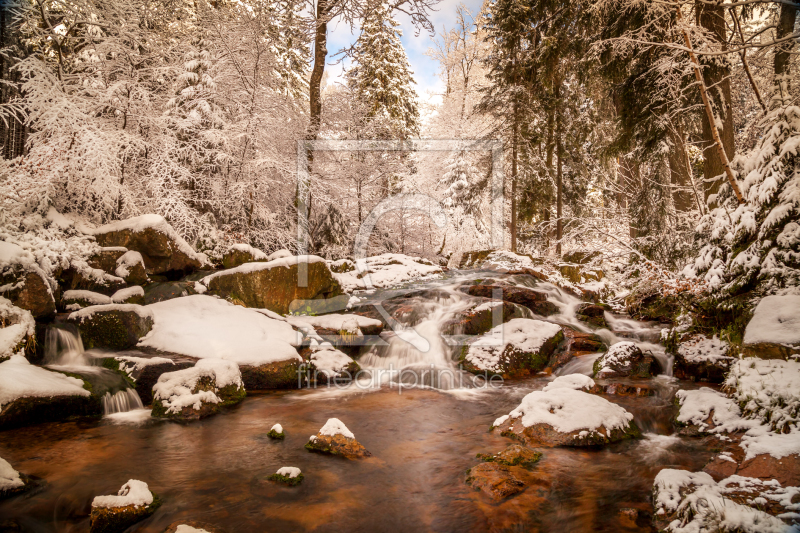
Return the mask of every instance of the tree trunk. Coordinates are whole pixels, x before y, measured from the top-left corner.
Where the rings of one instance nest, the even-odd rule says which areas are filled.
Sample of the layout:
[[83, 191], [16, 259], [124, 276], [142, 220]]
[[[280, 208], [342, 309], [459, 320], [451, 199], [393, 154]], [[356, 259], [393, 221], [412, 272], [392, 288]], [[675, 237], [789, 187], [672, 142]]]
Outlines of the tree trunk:
[[[774, 101], [773, 105], [785, 105], [790, 98], [790, 89], [789, 85], [790, 77], [790, 59], [793, 51], [795, 40], [791, 39], [785, 43], [780, 44], [776, 49], [774, 57]], [[780, 15], [776, 31], [776, 39], [781, 39], [793, 33], [795, 21], [797, 14], [797, 2], [781, 3]]]
[[512, 171], [511, 194], [511, 221], [510, 225], [511, 241], [511, 252], [517, 252], [517, 202], [516, 194], [517, 184], [517, 162], [518, 152], [517, 148], [518, 126], [518, 115], [515, 104], [515, 108], [512, 139]]
[[[554, 114], [551, 110], [548, 114], [547, 129], [546, 154], [546, 170], [549, 178], [553, 180], [553, 172], [552, 168], [554, 148], [555, 148], [554, 137]], [[550, 240], [552, 233], [550, 226], [551, 212], [551, 205], [549, 205], [550, 198], [544, 210], [543, 218], [545, 223], [545, 248], [549, 250]]]
[[691, 170], [688, 166], [688, 161], [686, 155], [686, 150], [683, 138], [674, 129], [670, 129], [669, 135], [671, 143], [671, 147], [668, 157], [668, 161], [671, 177], [671, 183], [674, 188], [672, 195], [675, 208], [678, 213], [689, 211], [693, 203], [691, 188], [691, 179], [690, 174]]
[[[623, 197], [620, 205], [623, 209], [627, 209], [629, 204], [628, 200], [629, 192], [635, 190], [639, 183], [639, 171], [638, 164], [634, 159], [625, 157], [619, 163], [619, 175], [620, 187], [623, 191], [622, 195]], [[637, 231], [633, 217], [629, 218], [629, 234], [632, 239], [637, 238]]]
[[557, 242], [556, 249], [556, 253], [560, 258], [562, 251], [562, 247], [561, 240], [563, 236], [563, 198], [562, 189], [563, 169], [562, 146], [562, 123], [560, 109], [556, 109], [556, 151], [557, 165], [556, 188], [556, 213], [557, 217], [556, 226], [556, 236]]
[[309, 83], [310, 111], [310, 119], [309, 130], [307, 138], [310, 140], [315, 140], [318, 134], [321, 122], [322, 103], [321, 98], [321, 84], [324, 72], [327, 54], [327, 30], [328, 4], [329, 0], [318, 0], [316, 18], [317, 25], [315, 34], [314, 49], [314, 63]]
[[[735, 152], [734, 139], [734, 129], [729, 66], [723, 61], [721, 56], [716, 56], [703, 66], [703, 78], [716, 120], [722, 127], [718, 127], [721, 143], [728, 160], [732, 158]], [[704, 153], [704, 196], [707, 201], [709, 196], [718, 192], [722, 183], [721, 179], [714, 180], [714, 178], [726, 173], [726, 165], [715, 145], [714, 133], [706, 112], [701, 115], [703, 138], [701, 145]], [[696, 0], [697, 24], [709, 31], [721, 50], [727, 50], [725, 11], [722, 6], [708, 4], [703, 0]]]

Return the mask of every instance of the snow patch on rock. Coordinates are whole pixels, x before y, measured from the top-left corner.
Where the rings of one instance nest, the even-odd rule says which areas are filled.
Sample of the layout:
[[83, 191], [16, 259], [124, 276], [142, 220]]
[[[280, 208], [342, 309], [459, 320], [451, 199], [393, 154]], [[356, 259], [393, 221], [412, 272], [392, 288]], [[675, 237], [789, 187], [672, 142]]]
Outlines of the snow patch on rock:
[[7, 461], [0, 457], [0, 491], [4, 491], [21, 487], [25, 484], [24, 483], [18, 471], [15, 470]]
[[30, 364], [22, 354], [16, 354], [0, 364], [0, 408], [4, 405], [21, 397], [86, 396], [90, 396], [90, 392], [83, 388], [83, 381], [60, 373], [47, 370]]
[[330, 418], [320, 430], [319, 433], [324, 436], [329, 436], [342, 435], [348, 438], [355, 438], [354, 434], [347, 428], [343, 422], [336, 418]]
[[153, 503], [154, 498], [146, 483], [132, 479], [122, 486], [117, 495], [98, 496], [93, 499], [92, 507], [105, 508], [118, 508], [132, 505], [136, 507], [149, 505]]
[[549, 391], [562, 388], [566, 388], [576, 390], [584, 389], [589, 390], [595, 386], [594, 380], [588, 376], [581, 374], [569, 374], [571, 375], [560, 376], [544, 387], [543, 392]]

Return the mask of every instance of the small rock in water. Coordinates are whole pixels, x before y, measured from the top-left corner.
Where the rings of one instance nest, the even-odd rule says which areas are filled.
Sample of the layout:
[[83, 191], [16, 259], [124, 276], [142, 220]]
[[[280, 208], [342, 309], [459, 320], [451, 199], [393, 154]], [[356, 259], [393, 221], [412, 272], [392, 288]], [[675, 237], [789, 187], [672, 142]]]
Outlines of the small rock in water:
[[479, 489], [494, 499], [499, 501], [504, 499], [523, 490], [525, 486], [524, 482], [514, 476], [509, 467], [495, 463], [483, 463], [474, 467], [467, 471], [466, 483], [475, 489]]
[[170, 524], [164, 533], [224, 533], [223, 530], [209, 524], [192, 521], [181, 521]]
[[365, 447], [355, 440], [354, 435], [341, 421], [335, 418], [330, 418], [321, 429], [319, 433], [311, 436], [305, 447], [310, 451], [334, 455], [339, 455], [348, 458], [355, 458], [371, 456], [371, 453], [364, 448]]
[[283, 483], [291, 486], [295, 486], [301, 483], [304, 477], [300, 469], [295, 467], [282, 467], [274, 474], [268, 478], [272, 481]]
[[90, 533], [120, 533], [136, 523], [152, 515], [161, 504], [160, 500], [150, 491], [146, 483], [132, 479], [122, 486], [117, 495], [101, 496], [95, 497], [92, 503]]
[[594, 377], [602, 379], [622, 377], [641, 378], [650, 378], [661, 372], [660, 364], [652, 355], [646, 354], [634, 343], [629, 341], [623, 341], [612, 345], [607, 352], [594, 362]]
[[600, 328], [608, 328], [608, 325], [604, 317], [605, 309], [600, 305], [588, 303], [584, 303], [579, 305], [576, 309], [576, 318], [593, 326]]
[[0, 499], [6, 498], [20, 494], [34, 487], [32, 480], [25, 475], [17, 471], [6, 461], [0, 457]]
[[272, 439], [283, 440], [286, 436], [281, 424], [276, 424], [269, 430], [268, 436]]
[[506, 466], [523, 466], [527, 467], [531, 466], [539, 461], [542, 455], [541, 453], [517, 444], [512, 444], [502, 451], [496, 454], [478, 454], [476, 457], [486, 462], [491, 462]]

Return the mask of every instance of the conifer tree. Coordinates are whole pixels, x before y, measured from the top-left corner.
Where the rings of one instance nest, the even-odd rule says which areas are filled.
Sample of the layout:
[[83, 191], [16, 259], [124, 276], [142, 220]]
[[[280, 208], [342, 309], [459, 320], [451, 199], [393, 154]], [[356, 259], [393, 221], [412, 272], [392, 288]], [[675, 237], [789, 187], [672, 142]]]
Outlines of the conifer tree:
[[395, 138], [406, 139], [419, 135], [419, 113], [416, 93], [411, 84], [415, 84], [407, 56], [400, 40], [402, 32], [398, 27], [399, 23], [391, 17], [388, 5], [379, 1], [366, 17], [361, 35], [356, 45], [354, 57], [355, 64], [347, 73], [348, 83], [351, 88], [369, 107], [370, 117], [383, 116], [390, 120], [392, 132], [386, 132]]

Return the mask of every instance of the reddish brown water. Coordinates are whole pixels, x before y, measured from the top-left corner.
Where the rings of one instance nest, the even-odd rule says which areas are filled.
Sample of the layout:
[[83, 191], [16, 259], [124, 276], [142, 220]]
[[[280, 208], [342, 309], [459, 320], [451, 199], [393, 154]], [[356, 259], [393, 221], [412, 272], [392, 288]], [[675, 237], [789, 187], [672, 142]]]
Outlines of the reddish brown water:
[[[165, 502], [155, 514], [129, 531], [160, 533], [176, 520], [193, 520], [213, 524], [230, 533], [268, 531], [621, 531], [617, 513], [622, 506], [648, 510], [653, 478], [662, 467], [699, 469], [711, 455], [703, 441], [657, 435], [600, 449], [543, 449], [544, 457], [530, 472], [526, 491], [501, 503], [494, 503], [465, 484], [465, 470], [477, 464], [476, 453], [500, 451], [511, 441], [487, 432], [492, 420], [514, 408], [525, 393], [543, 387], [545, 379], [532, 379], [499, 389], [461, 395], [429, 390], [404, 390], [386, 387], [376, 392], [320, 392], [300, 391], [249, 396], [242, 404], [218, 416], [188, 424], [150, 420], [138, 425], [112, 423], [109, 419], [43, 425], [0, 433], [0, 455], [22, 472], [45, 479], [44, 486], [31, 494], [0, 502], [0, 521], [14, 519], [28, 532], [88, 531], [90, 504], [95, 495], [115, 493], [129, 478], [144, 480]], [[331, 417], [340, 418], [375, 457], [353, 461], [306, 452], [303, 444]], [[630, 409], [645, 434], [671, 434], [670, 419], [673, 413], [667, 391], [664, 398], [608, 398]], [[304, 472], [305, 481], [296, 488], [273, 485], [264, 479], [282, 466], [297, 466]], [[274, 423], [281, 423], [288, 435], [285, 441], [272, 441], [265, 435]]]

